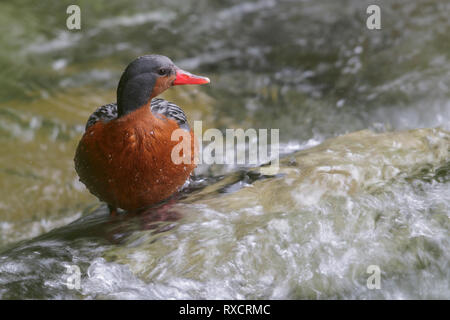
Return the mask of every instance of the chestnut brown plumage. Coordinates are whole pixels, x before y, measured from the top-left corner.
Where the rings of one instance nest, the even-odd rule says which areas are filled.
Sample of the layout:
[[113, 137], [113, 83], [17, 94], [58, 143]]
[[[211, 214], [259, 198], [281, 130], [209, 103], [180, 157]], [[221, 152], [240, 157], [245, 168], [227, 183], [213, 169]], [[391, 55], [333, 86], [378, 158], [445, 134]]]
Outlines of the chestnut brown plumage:
[[[80, 179], [86, 186], [90, 192], [109, 205], [111, 213], [115, 213], [117, 208], [132, 211], [147, 207], [168, 198], [182, 186], [195, 168], [194, 159], [197, 153], [192, 130], [188, 129], [191, 139], [190, 162], [177, 164], [171, 158], [172, 150], [179, 142], [171, 139], [174, 130], [186, 127], [185, 116], [180, 108], [161, 99], [157, 99], [158, 107], [152, 108], [152, 99], [173, 85], [209, 83], [209, 79], [192, 75], [176, 67], [167, 57], [151, 55], [136, 59], [126, 69], [119, 82], [117, 104], [109, 104], [98, 109], [89, 119], [86, 130], [77, 148], [75, 158], [75, 167]], [[161, 107], [161, 102], [165, 103], [165, 108]]]

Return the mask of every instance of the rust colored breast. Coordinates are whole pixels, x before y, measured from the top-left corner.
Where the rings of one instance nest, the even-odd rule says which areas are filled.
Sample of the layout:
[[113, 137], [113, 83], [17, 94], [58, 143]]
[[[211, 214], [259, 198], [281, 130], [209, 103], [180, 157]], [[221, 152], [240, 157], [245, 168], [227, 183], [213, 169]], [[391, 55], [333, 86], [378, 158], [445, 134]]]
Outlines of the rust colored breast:
[[75, 157], [75, 167], [80, 179], [95, 196], [113, 206], [127, 210], [136, 210], [159, 202], [167, 198], [179, 189], [185, 182], [195, 167], [194, 160], [197, 150], [195, 145], [193, 132], [189, 131], [190, 143], [190, 154], [184, 155], [191, 159], [189, 164], [182, 163], [177, 164], [172, 161], [172, 150], [180, 141], [171, 141], [172, 132], [179, 128], [177, 122], [171, 119], [154, 117], [149, 107], [145, 106], [128, 115], [106, 123], [100, 121], [89, 127], [83, 136], [78, 146]]

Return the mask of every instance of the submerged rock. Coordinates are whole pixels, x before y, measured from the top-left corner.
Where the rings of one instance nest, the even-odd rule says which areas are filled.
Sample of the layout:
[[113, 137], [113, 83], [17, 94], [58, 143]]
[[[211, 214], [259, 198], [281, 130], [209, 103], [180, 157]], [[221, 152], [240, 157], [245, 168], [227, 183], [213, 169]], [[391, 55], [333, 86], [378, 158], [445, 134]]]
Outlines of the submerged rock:
[[[68, 225], [31, 240], [12, 245], [0, 254], [0, 298], [195, 298], [448, 298], [450, 292], [446, 284], [448, 263], [450, 186], [448, 180], [450, 133], [440, 129], [419, 129], [401, 132], [378, 133], [360, 131], [330, 139], [315, 147], [288, 155], [280, 161], [280, 170], [276, 176], [262, 176], [258, 168], [232, 173], [200, 190], [184, 193], [181, 199], [163, 204], [137, 215], [125, 214], [110, 219], [104, 206]], [[381, 291], [367, 288], [368, 267], [374, 265], [381, 269]], [[67, 264], [80, 267], [80, 288], [70, 289], [68, 285]]]

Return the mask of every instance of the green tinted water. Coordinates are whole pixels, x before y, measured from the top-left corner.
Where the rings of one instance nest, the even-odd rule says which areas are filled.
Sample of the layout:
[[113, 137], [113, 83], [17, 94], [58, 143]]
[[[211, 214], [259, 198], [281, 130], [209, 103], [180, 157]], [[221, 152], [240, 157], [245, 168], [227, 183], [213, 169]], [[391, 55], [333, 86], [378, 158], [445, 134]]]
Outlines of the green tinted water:
[[[0, 159], [0, 298], [426, 298], [448, 298], [449, 184], [448, 160], [450, 119], [449, 5], [441, 1], [381, 1], [383, 30], [371, 32], [364, 27], [368, 2], [225, 1], [125, 1], [81, 1], [82, 31], [66, 31], [66, 2], [13, 1], [0, 3], [0, 27], [7, 31], [0, 40], [0, 137], [2, 152]], [[280, 128], [281, 151], [284, 156], [280, 175], [270, 178], [260, 176], [251, 169], [228, 166], [202, 166], [181, 200], [136, 216], [122, 216], [112, 221], [104, 208], [78, 181], [72, 161], [76, 144], [82, 134], [87, 117], [97, 106], [114, 101], [116, 84], [125, 65], [138, 55], [156, 52], [171, 57], [180, 67], [212, 78], [211, 86], [170, 89], [164, 96], [185, 108], [190, 121], [202, 119], [204, 128]], [[366, 285], [368, 265], [379, 265], [382, 272], [382, 290], [369, 290]], [[81, 289], [67, 289], [65, 265], [81, 267]], [[378, 132], [433, 127], [443, 128], [376, 135], [367, 131], [346, 134], [367, 128]]]

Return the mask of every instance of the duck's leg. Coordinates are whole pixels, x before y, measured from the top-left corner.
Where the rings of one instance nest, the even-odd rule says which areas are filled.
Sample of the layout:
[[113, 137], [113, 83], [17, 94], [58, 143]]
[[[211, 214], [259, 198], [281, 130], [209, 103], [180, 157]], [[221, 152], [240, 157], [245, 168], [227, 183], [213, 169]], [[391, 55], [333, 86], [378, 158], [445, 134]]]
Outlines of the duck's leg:
[[110, 216], [117, 216], [117, 208], [115, 206], [108, 204], [108, 208], [110, 213]]

